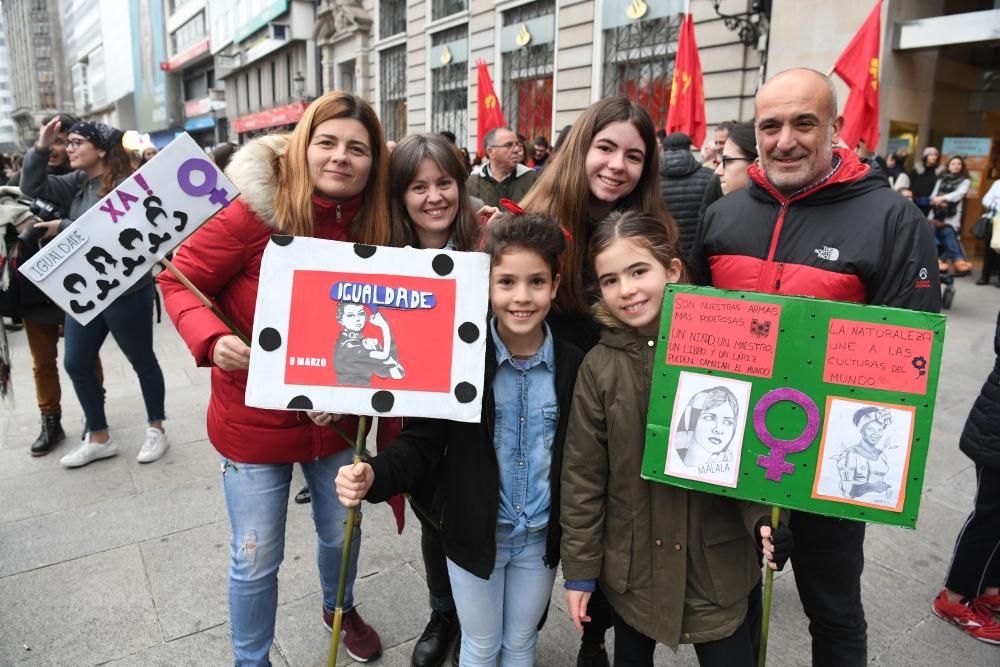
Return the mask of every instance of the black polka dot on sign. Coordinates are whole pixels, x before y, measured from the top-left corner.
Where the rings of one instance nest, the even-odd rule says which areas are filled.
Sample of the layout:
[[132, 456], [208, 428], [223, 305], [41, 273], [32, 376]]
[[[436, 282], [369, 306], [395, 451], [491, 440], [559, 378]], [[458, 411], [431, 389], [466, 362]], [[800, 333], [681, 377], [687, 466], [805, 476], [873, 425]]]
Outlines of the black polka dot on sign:
[[471, 322], [464, 322], [458, 329], [458, 335], [461, 340], [466, 343], [472, 343], [478, 340], [480, 332], [478, 326]]
[[292, 243], [294, 237], [290, 235], [271, 234], [271, 241], [277, 245], [282, 246], [287, 246]]
[[281, 335], [274, 327], [267, 327], [260, 331], [258, 339], [259, 344], [262, 349], [269, 352], [277, 350], [280, 346], [282, 341]]
[[477, 397], [477, 391], [475, 386], [467, 382], [461, 382], [455, 387], [454, 392], [456, 399], [461, 403], [470, 403]]
[[287, 406], [288, 409], [300, 409], [309, 410], [313, 408], [313, 404], [310, 398], [303, 395], [299, 395], [290, 400]]
[[383, 390], [379, 390], [372, 396], [371, 403], [373, 409], [380, 413], [384, 413], [390, 411], [394, 404], [394, 396], [391, 391]]
[[364, 259], [367, 259], [371, 257], [375, 254], [377, 247], [373, 245], [361, 244], [354, 244], [354, 250], [355, 254]]
[[440, 254], [435, 256], [432, 262], [432, 268], [439, 276], [445, 276], [451, 273], [454, 268], [454, 262], [452, 258], [445, 254]]

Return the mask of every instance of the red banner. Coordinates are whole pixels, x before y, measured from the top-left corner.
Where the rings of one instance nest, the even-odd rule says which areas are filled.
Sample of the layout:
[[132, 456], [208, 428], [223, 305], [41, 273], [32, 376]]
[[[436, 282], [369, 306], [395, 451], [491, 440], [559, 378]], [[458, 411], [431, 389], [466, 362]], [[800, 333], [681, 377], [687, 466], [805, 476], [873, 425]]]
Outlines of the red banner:
[[878, 0], [870, 15], [836, 62], [834, 70], [848, 85], [851, 91], [843, 111], [844, 124], [839, 136], [849, 148], [854, 149], [862, 139], [869, 150], [875, 151], [879, 138], [879, 95], [878, 88], [880, 41], [881, 31], [880, 24], [882, 1]]
[[478, 70], [478, 104], [477, 143], [481, 146], [486, 134], [493, 129], [507, 126], [501, 109], [499, 100], [494, 90], [493, 83], [485, 62], [481, 60], [477, 62]]
[[682, 132], [688, 135], [695, 146], [701, 146], [705, 140], [706, 128], [703, 76], [696, 42], [692, 14], [686, 14], [682, 25], [678, 44], [673, 78], [671, 86], [669, 111], [665, 130], [667, 134]]

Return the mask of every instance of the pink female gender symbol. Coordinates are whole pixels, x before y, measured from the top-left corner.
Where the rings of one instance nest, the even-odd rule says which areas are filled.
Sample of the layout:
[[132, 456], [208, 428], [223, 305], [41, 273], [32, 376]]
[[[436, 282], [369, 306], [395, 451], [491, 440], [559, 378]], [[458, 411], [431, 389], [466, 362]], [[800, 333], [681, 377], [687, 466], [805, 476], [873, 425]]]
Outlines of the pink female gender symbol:
[[[780, 482], [783, 474], [793, 474], [795, 465], [784, 461], [785, 455], [803, 451], [810, 446], [818, 433], [820, 422], [819, 411], [814, 401], [801, 391], [787, 387], [773, 390], [764, 395], [754, 408], [753, 423], [757, 437], [770, 449], [770, 455], [760, 455], [757, 461], [758, 465], [766, 469], [765, 478], [771, 481]], [[802, 433], [796, 439], [786, 440], [773, 437], [767, 427], [765, 418], [768, 411], [773, 405], [783, 401], [789, 401], [801, 407], [806, 412], [807, 422]]]

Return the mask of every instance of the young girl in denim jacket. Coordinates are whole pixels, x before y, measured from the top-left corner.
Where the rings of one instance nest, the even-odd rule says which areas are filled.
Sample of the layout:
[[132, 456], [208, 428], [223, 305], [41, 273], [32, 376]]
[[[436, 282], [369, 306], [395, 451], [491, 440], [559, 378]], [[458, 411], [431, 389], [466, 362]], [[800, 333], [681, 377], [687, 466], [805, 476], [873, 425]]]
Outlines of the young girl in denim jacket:
[[759, 555], [753, 536], [764, 536], [763, 550], [768, 559], [783, 564], [788, 546], [783, 528], [775, 536], [776, 556], [766, 507], [640, 479], [647, 410], [665, 285], [683, 280], [685, 272], [673, 234], [662, 221], [639, 212], [614, 213], [596, 227], [589, 248], [601, 297], [593, 311], [603, 327], [600, 343], [586, 355], [575, 389], [562, 471], [562, 555], [568, 613], [579, 630], [587, 620], [587, 602], [598, 581], [614, 611], [615, 666], [651, 666], [657, 641], [676, 650], [679, 643], [693, 643], [701, 665], [754, 666], [753, 626], [748, 620], [748, 598], [760, 579]]
[[540, 621], [549, 600], [559, 554], [559, 479], [571, 397], [582, 354], [553, 335], [544, 320], [559, 286], [559, 257], [566, 245], [562, 230], [552, 219], [536, 214], [503, 215], [491, 223], [485, 233], [484, 249], [491, 257], [490, 298], [493, 315], [485, 333], [487, 344], [482, 421], [478, 424], [428, 419], [408, 419], [403, 431], [390, 447], [368, 462], [340, 468], [336, 490], [344, 505], [355, 506], [364, 498], [375, 503], [418, 486], [427, 477], [436, 474], [445, 495], [440, 523], [452, 590], [462, 628], [461, 667], [495, 666], [498, 656], [503, 667], [532, 666]]

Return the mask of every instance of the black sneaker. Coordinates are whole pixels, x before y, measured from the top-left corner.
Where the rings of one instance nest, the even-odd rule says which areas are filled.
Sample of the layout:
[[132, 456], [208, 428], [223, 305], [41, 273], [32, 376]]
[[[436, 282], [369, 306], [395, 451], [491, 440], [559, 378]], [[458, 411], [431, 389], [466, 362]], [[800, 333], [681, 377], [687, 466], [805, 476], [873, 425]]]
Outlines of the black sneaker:
[[608, 656], [604, 644], [594, 644], [590, 642], [582, 642], [580, 650], [577, 657], [577, 667], [610, 667]]
[[445, 660], [450, 644], [459, 631], [459, 623], [455, 610], [447, 613], [432, 611], [429, 622], [415, 644], [411, 658], [411, 667], [439, 667]]

